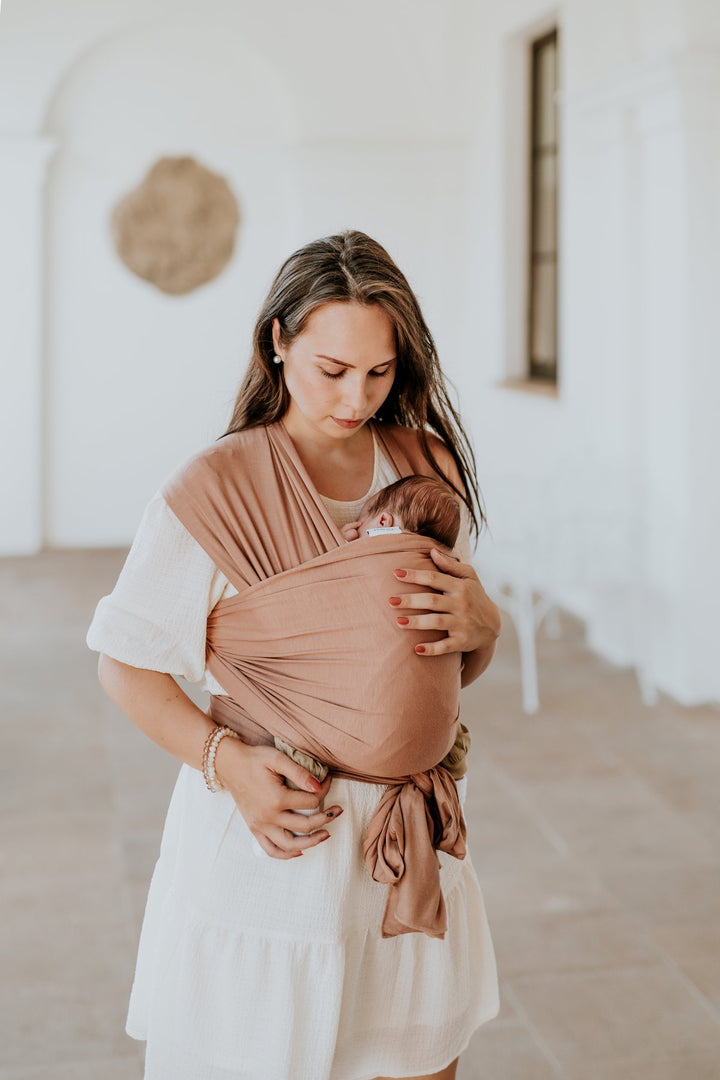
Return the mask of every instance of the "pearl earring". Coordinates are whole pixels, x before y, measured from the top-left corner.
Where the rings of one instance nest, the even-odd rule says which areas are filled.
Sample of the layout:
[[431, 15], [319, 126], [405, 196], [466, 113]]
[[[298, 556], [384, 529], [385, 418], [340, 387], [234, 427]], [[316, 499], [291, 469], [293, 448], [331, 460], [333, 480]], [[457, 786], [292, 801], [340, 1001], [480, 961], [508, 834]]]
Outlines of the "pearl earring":
[[279, 364], [282, 362], [282, 358], [278, 355], [274, 355], [273, 359], [275, 364]]

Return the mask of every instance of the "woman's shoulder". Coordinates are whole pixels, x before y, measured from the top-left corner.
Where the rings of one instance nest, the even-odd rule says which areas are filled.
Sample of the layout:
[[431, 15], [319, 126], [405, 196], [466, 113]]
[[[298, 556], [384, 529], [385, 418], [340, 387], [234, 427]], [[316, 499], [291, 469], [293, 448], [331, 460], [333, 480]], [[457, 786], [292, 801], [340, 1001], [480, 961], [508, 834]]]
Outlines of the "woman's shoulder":
[[423, 450], [422, 437], [423, 433], [427, 444], [434, 453], [446, 454], [452, 456], [443, 440], [433, 432], [427, 429], [423, 432], [418, 428], [392, 423], [383, 422], [378, 424], [378, 429], [384, 434], [395, 440], [405, 449]]
[[244, 470], [252, 470], [254, 461], [261, 447], [267, 444], [266, 428], [261, 426], [230, 433], [197, 451], [182, 462], [166, 481], [161, 490], [164, 497], [169, 500], [181, 490], [187, 490], [197, 485], [204, 487], [210, 478], [218, 478], [230, 474], [236, 476]]

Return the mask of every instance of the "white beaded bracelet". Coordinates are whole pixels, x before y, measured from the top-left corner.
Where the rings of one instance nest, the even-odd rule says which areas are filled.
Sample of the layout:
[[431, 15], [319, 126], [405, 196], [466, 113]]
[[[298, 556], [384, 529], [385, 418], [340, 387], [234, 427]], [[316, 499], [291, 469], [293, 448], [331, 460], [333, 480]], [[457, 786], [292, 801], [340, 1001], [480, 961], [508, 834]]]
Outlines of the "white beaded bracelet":
[[204, 746], [202, 765], [203, 774], [208, 790], [214, 793], [223, 790], [224, 786], [217, 776], [215, 768], [215, 760], [218, 746], [222, 739], [227, 736], [236, 739], [240, 738], [238, 734], [230, 728], [225, 726], [219, 726], [216, 730], [209, 733]]

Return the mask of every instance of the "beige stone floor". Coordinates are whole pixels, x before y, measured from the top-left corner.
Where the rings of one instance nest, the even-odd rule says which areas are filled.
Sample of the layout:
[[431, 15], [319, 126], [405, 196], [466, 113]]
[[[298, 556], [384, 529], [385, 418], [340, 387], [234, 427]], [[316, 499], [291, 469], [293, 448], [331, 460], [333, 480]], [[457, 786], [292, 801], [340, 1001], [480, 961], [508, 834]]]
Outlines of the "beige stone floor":
[[[586, 651], [580, 625], [564, 616], [559, 640], [539, 636], [542, 710], [531, 718], [520, 711], [516, 642], [508, 620], [492, 667], [464, 696], [464, 710], [474, 734], [467, 814], [472, 854], [483, 889], [498, 957], [502, 1003], [500, 1017], [478, 1030], [462, 1060], [459, 1080], [708, 1080], [720, 1077], [720, 853], [718, 849], [720, 709], [682, 709], [666, 698], [652, 709], [642, 706], [633, 674], [612, 667]], [[1, 982], [0, 987], [0, 1080], [140, 1080], [142, 1048], [124, 1035], [124, 1019], [144, 898], [177, 765], [143, 737], [104, 697], [95, 678], [95, 657], [84, 647], [84, 634], [97, 599], [111, 588], [122, 560], [122, 552], [62, 552], [0, 562], [2, 739], [0, 799]]]

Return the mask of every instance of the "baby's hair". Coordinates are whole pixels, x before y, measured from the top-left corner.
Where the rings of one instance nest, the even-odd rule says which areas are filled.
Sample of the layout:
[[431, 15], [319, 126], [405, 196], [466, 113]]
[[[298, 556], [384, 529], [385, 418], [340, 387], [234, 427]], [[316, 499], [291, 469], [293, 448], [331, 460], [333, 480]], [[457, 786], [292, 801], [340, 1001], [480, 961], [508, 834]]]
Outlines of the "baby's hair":
[[458, 536], [460, 525], [460, 508], [458, 500], [449, 486], [438, 479], [420, 475], [411, 475], [394, 482], [373, 496], [363, 508], [363, 517], [375, 517], [385, 510], [402, 518], [404, 528], [408, 531], [428, 536], [449, 548], [453, 548]]

